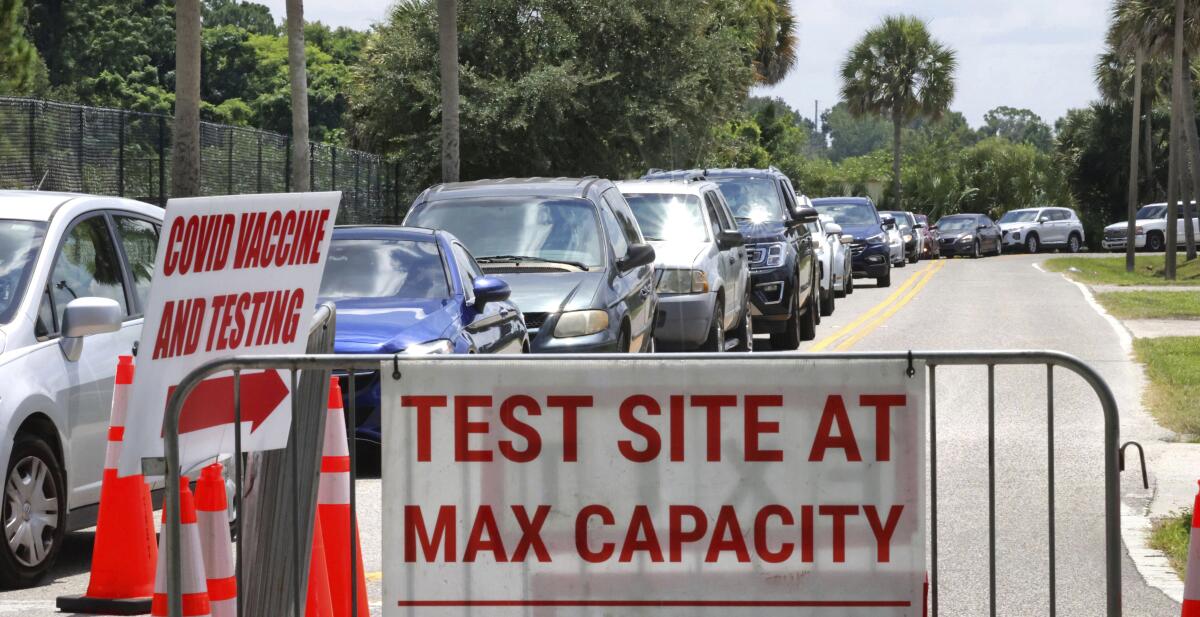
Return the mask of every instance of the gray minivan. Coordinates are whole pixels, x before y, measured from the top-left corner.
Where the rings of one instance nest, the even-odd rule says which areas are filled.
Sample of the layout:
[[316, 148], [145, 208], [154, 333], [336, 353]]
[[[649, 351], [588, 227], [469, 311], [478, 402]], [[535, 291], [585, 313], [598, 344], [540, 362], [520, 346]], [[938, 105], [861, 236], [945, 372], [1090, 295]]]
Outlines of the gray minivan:
[[611, 181], [595, 178], [532, 178], [473, 181], [432, 186], [417, 197], [403, 224], [410, 226], [443, 229], [457, 237], [473, 254], [485, 273], [501, 275], [511, 286], [511, 299], [523, 313], [533, 353], [563, 353], [653, 351], [654, 318], [657, 308], [654, 268], [655, 250], [645, 242], [630, 207]]

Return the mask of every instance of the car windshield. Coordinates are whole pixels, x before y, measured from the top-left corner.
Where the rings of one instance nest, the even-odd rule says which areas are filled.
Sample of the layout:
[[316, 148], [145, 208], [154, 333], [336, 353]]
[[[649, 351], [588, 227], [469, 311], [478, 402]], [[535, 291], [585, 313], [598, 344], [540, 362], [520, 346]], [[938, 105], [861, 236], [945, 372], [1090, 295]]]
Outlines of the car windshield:
[[530, 196], [490, 197], [429, 202], [408, 224], [449, 231], [462, 241], [480, 261], [490, 258], [526, 257], [536, 260], [601, 268], [605, 258], [594, 205], [590, 201], [573, 198], [546, 198]]
[[870, 205], [866, 203], [844, 202], [846, 203], [822, 203], [814, 206], [820, 213], [829, 215], [842, 227], [854, 226], [877, 225], [879, 221], [875, 209]]
[[755, 224], [767, 222], [785, 222], [788, 217], [780, 201], [780, 196], [773, 180], [766, 178], [740, 177], [712, 178], [717, 184], [737, 219], [751, 222]]
[[1150, 205], [1144, 206], [1136, 212], [1136, 219], [1140, 220], [1161, 219], [1166, 218], [1166, 213], [1167, 209], [1166, 205]]
[[1033, 222], [1037, 221], [1038, 210], [1012, 210], [1004, 214], [998, 221], [1000, 223], [1010, 223]]
[[977, 219], [970, 217], [946, 217], [938, 221], [938, 229], [941, 231], [957, 231], [973, 229], [977, 226]]
[[0, 219], [0, 324], [7, 324], [12, 320], [22, 298], [35, 264], [38, 252], [42, 245], [46, 228], [46, 223], [32, 221]]
[[888, 214], [892, 216], [897, 224], [898, 228], [903, 231], [911, 230], [911, 222], [906, 212], [888, 211], [881, 214]]
[[321, 297], [335, 300], [345, 298], [381, 298], [436, 299], [449, 297], [447, 279], [442, 258], [436, 242], [431, 239], [422, 241], [394, 239], [335, 239], [331, 243], [320, 291]]
[[624, 193], [646, 240], [676, 242], [702, 242], [709, 239], [699, 200], [696, 195]]

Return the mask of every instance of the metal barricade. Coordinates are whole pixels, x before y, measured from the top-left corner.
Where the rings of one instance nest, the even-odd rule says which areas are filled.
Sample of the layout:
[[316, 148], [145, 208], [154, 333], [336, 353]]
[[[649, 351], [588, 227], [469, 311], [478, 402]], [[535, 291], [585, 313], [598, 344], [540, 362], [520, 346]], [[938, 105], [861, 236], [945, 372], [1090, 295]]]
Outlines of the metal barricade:
[[[987, 416], [989, 609], [992, 616], [996, 616], [996, 417], [995, 366], [1044, 366], [1046, 370], [1047, 467], [1048, 471], [1049, 615], [1054, 616], [1057, 610], [1055, 519], [1054, 398], [1055, 368], [1062, 368], [1082, 378], [1098, 397], [1104, 420], [1104, 521], [1106, 616], [1121, 616], [1121, 553], [1119, 486], [1120, 463], [1119, 420], [1117, 403], [1109, 386], [1092, 367], [1072, 355], [1051, 351], [913, 351], [883, 352], [760, 354], [724, 354], [724, 358], [736, 357], [750, 363], [792, 358], [813, 361], [908, 361], [911, 378], [915, 361], [923, 363], [928, 375], [930, 532], [930, 586], [932, 615], [939, 615], [938, 543], [937, 368], [962, 365], [987, 368]], [[350, 393], [355, 393], [355, 372], [380, 370], [384, 363], [393, 367], [393, 378], [399, 378], [405, 355], [315, 355], [295, 356], [242, 356], [211, 362], [196, 369], [181, 382], [169, 400], [163, 425], [168, 482], [166, 540], [173, 546], [179, 546], [179, 462], [178, 419], [185, 399], [200, 382], [218, 372], [234, 371], [235, 391], [240, 388], [239, 376], [242, 370], [271, 369], [290, 371], [294, 384], [297, 371], [346, 371]], [[168, 568], [169, 616], [181, 617], [181, 566], [178, 553], [173, 550]], [[574, 358], [657, 361], [663, 356], [635, 355], [593, 355]], [[509, 359], [504, 356], [446, 356], [446, 362], [488, 362]], [[303, 612], [304, 590], [294, 580], [291, 607], [297, 617]], [[713, 357], [708, 354], [670, 354], [670, 360], [701, 361]], [[349, 425], [352, 484], [355, 479], [354, 427]], [[347, 421], [352, 424], [356, 417], [355, 396], [347, 396]], [[528, 356], [549, 362], [570, 361], [573, 356]], [[352, 520], [357, 518], [352, 485], [351, 496]], [[350, 563], [351, 590], [354, 586], [355, 569]], [[293, 554], [303, 554], [301, 546], [294, 546]], [[349, 530], [354, 547], [354, 524]], [[357, 602], [357, 594], [351, 594], [352, 602]], [[235, 417], [240, 417], [240, 409], [235, 409]], [[239, 616], [242, 611], [239, 593]]]

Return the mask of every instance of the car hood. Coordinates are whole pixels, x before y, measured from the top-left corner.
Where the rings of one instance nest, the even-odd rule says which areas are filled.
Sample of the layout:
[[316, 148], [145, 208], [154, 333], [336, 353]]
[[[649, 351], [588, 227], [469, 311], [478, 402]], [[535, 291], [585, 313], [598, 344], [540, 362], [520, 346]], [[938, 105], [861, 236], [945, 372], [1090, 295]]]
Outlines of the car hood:
[[392, 353], [400, 351], [411, 345], [442, 338], [459, 320], [454, 300], [446, 299], [355, 298], [337, 300], [335, 351], [339, 353]]
[[605, 271], [581, 272], [553, 272], [517, 273], [506, 271], [502, 277], [509, 283], [511, 291], [510, 300], [520, 308], [522, 312], [546, 313], [593, 308], [598, 289], [603, 282], [606, 275]]
[[787, 227], [783, 222], [775, 221], [768, 221], [759, 223], [755, 223], [748, 221], [738, 221], [739, 229], [747, 243], [776, 240], [782, 240], [786, 235]]
[[1003, 232], [1024, 230], [1037, 224], [1033, 222], [1010, 222], [1008, 223], [997, 223]]
[[882, 232], [882, 228], [878, 225], [873, 224], [869, 225], [847, 225], [842, 227], [842, 233], [852, 235], [857, 240], [862, 240], [872, 236], [877, 235]]
[[940, 231], [940, 237], [942, 240], [951, 239], [957, 239], [966, 235], [973, 235], [975, 231], [967, 229], [965, 230]]
[[650, 241], [649, 243], [655, 250], [655, 266], [666, 268], [678, 268], [683, 269], [690, 268], [708, 247], [708, 243], [698, 242], [680, 242]]

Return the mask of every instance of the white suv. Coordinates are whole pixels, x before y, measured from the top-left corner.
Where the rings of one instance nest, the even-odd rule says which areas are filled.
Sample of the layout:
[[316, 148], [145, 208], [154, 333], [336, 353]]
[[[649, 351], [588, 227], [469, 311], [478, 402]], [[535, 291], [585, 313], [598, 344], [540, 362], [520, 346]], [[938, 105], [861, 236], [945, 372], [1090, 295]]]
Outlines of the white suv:
[[[1145, 205], [1137, 211], [1135, 218], [1135, 247], [1153, 252], [1165, 251], [1167, 202]], [[1102, 243], [1103, 249], [1112, 251], [1125, 250], [1127, 242], [1127, 221], [1106, 226]], [[1185, 240], [1182, 202], [1177, 209], [1177, 245], [1182, 246]], [[1194, 218], [1192, 222], [1196, 234], [1200, 237], [1200, 218]]]
[[0, 584], [20, 587], [34, 583], [54, 562], [66, 532], [95, 525], [117, 356], [129, 353], [141, 334], [142, 312], [150, 286], [163, 212], [161, 208], [125, 199], [59, 193], [0, 191], [0, 383], [4, 384], [0, 393], [0, 461], [5, 462], [4, 493], [0, 513], [6, 537], [0, 544]]
[[658, 313], [655, 318], [654, 341], [661, 350], [699, 349], [716, 352], [731, 350], [752, 351], [753, 343], [750, 303], [750, 276], [746, 249], [735, 219], [718, 185], [696, 176], [685, 180], [641, 180], [616, 182], [617, 186], [632, 209], [645, 239], [655, 250], [655, 266], [657, 279]]
[[1083, 225], [1073, 209], [1058, 207], [1044, 207], [1012, 210], [1005, 213], [997, 222], [1002, 232], [1002, 245], [1005, 250], [1022, 248], [1029, 253], [1037, 253], [1043, 248], [1057, 247], [1066, 249], [1069, 253], [1076, 253], [1084, 246], [1085, 238]]

